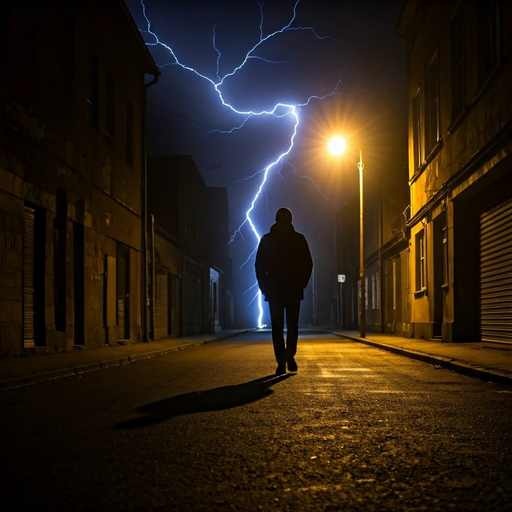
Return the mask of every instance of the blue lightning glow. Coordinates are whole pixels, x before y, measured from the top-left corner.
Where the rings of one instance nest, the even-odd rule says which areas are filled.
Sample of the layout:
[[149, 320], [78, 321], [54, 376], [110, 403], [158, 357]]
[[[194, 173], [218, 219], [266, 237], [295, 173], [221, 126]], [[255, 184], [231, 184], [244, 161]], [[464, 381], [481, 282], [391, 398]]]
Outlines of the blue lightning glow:
[[[320, 100], [338, 93], [339, 81], [330, 93], [320, 96], [310, 96], [305, 102], [297, 104], [277, 103], [272, 109], [259, 111], [239, 110], [225, 100], [221, 91], [221, 87], [228, 78], [232, 77], [245, 66], [249, 59], [258, 59], [270, 64], [278, 64], [285, 61], [274, 61], [254, 54], [262, 44], [279, 35], [291, 31], [309, 31], [319, 40], [329, 39], [335, 41], [331, 36], [321, 36], [310, 26], [292, 26], [295, 20], [297, 7], [301, 0], [295, 2], [290, 21], [283, 27], [265, 36], [263, 32], [264, 19], [263, 6], [264, 2], [258, 1], [260, 11], [259, 40], [245, 55], [241, 63], [224, 76], [220, 77], [220, 63], [222, 55], [216, 44], [216, 24], [213, 28], [212, 43], [217, 56], [216, 65], [216, 81], [193, 68], [183, 64], [170, 46], [160, 40], [152, 30], [150, 21], [146, 13], [146, 7], [143, 0], [141, 0], [142, 11], [148, 28], [140, 31], [154, 38], [152, 42], [145, 42], [149, 46], [161, 46], [169, 52], [173, 60], [158, 67], [162, 68], [169, 66], [178, 66], [209, 82], [215, 90], [223, 106], [244, 118], [238, 126], [225, 131], [212, 130], [219, 133], [231, 133], [236, 130], [241, 130], [250, 119], [260, 116], [272, 116], [278, 118], [292, 117], [293, 127], [288, 146], [276, 159], [261, 170], [246, 179], [252, 178], [263, 173], [260, 184], [254, 196], [242, 222], [231, 237], [230, 244], [239, 236], [244, 240], [241, 229], [248, 223], [258, 243], [259, 243], [261, 237], [251, 217], [252, 213], [264, 187], [270, 171], [277, 165], [282, 163], [292, 150], [300, 122], [300, 109], [306, 106], [314, 99]], [[258, 327], [262, 329], [263, 310], [261, 293], [259, 290], [247, 307], [257, 298], [259, 307]], [[257, 251], [257, 245], [240, 268], [246, 265]], [[254, 288], [256, 284], [247, 289], [245, 293]], [[309, 179], [314, 183], [310, 178], [298, 175], [302, 178]]]
[[334, 199], [330, 198], [324, 194], [312, 178], [308, 176], [302, 175], [296, 170], [295, 166], [290, 163], [287, 164], [293, 169], [295, 175], [302, 179], [306, 180], [312, 183], [312, 184], [323, 197], [326, 201], [334, 202]]

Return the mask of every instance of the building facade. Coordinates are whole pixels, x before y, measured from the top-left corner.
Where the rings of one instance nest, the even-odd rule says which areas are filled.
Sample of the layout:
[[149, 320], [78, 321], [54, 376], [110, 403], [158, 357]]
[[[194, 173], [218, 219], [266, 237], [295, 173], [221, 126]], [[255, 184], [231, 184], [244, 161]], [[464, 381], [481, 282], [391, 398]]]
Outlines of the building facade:
[[232, 278], [232, 261], [229, 255], [229, 243], [230, 239], [229, 222], [229, 206], [227, 189], [223, 187], [207, 187], [208, 201], [207, 230], [208, 244], [208, 259], [210, 267], [210, 294], [209, 331], [214, 332], [232, 328], [234, 324], [234, 302]]
[[409, 239], [409, 231], [407, 227], [410, 211], [408, 205], [389, 227], [391, 238], [380, 247], [382, 294], [382, 331], [408, 337], [412, 336], [409, 260], [410, 256]]
[[512, 4], [501, 0], [429, 1], [408, 0], [405, 4], [396, 31], [406, 38], [408, 59], [409, 133], [409, 177], [411, 208], [408, 221], [411, 318], [412, 336], [427, 339], [438, 338], [447, 341], [487, 341], [512, 343], [512, 65], [510, 58], [512, 47]]
[[48, 2], [9, 2], [3, 7], [0, 34], [1, 69], [0, 102], [0, 355], [19, 355], [28, 350], [43, 352], [71, 350], [75, 347], [91, 348], [141, 340], [141, 248], [144, 238], [142, 217], [145, 158], [144, 150], [145, 88], [159, 73], [124, 3], [120, 0], [82, 2], [53, 0]]
[[163, 156], [148, 159], [148, 211], [151, 216], [153, 228], [149, 244], [149, 276], [151, 331], [154, 340], [163, 337], [217, 332], [228, 327], [232, 321], [231, 264], [228, 252], [229, 233], [228, 228], [228, 206], [226, 189], [208, 188], [190, 155]]
[[[364, 227], [365, 324], [368, 330], [376, 332], [390, 332], [403, 334], [407, 330], [407, 326], [401, 324], [407, 322], [407, 315], [400, 315], [401, 303], [397, 302], [397, 267], [396, 258], [404, 257], [403, 250], [408, 251], [405, 230], [396, 230], [394, 226], [404, 217], [408, 200], [408, 194], [405, 177], [402, 177], [402, 184], [398, 186], [401, 170], [381, 167], [385, 180], [377, 180], [374, 175], [365, 180], [363, 221]], [[360, 198], [354, 195], [348, 203], [338, 211], [336, 218], [336, 260], [338, 276], [338, 326], [352, 330], [360, 326], [361, 286], [359, 270], [360, 264], [360, 228], [359, 224], [360, 208]]]

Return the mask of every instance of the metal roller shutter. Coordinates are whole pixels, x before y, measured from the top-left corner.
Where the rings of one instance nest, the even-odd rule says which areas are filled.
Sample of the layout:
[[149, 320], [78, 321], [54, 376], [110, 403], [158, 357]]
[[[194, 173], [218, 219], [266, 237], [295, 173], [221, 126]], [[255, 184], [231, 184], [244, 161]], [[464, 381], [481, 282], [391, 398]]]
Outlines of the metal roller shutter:
[[168, 270], [164, 268], [160, 268], [156, 267], [156, 276], [157, 282], [155, 298], [155, 328], [157, 339], [168, 336], [168, 319], [169, 315], [168, 296]]
[[512, 343], [512, 197], [506, 201], [480, 215], [479, 266], [479, 314], [480, 332], [482, 341]]
[[25, 207], [24, 214], [23, 247], [23, 340], [24, 348], [31, 348], [35, 346], [34, 309], [35, 304], [34, 297], [34, 260], [35, 238], [35, 210], [29, 207]]

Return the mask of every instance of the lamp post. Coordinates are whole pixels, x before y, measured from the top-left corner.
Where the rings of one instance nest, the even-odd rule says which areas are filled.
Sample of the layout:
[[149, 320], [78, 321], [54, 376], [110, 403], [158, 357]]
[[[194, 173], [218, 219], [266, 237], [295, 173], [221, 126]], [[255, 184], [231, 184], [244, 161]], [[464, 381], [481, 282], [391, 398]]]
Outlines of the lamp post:
[[[360, 328], [360, 337], [365, 339], [366, 333], [365, 319], [366, 299], [365, 272], [364, 269], [364, 231], [363, 200], [364, 196], [363, 191], [363, 175], [364, 165], [362, 157], [362, 149], [359, 150], [360, 156], [357, 166], [359, 171], [359, 192], [360, 214], [360, 249], [359, 276], [361, 289], [359, 318]], [[331, 138], [328, 144], [329, 149], [334, 155], [339, 155], [345, 151], [346, 147], [346, 142], [342, 137], [336, 136]]]
[[366, 333], [365, 324], [366, 294], [364, 263], [364, 234], [363, 211], [363, 174], [364, 164], [362, 160], [362, 152], [360, 148], [360, 159], [357, 165], [359, 172], [359, 181], [360, 203], [360, 266], [359, 271], [361, 286], [360, 316], [360, 337], [365, 338]]

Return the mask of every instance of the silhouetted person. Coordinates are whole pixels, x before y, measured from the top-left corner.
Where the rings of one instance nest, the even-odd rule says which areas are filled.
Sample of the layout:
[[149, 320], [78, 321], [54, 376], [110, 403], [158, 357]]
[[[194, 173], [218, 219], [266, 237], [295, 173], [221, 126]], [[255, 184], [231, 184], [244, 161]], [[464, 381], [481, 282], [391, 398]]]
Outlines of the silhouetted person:
[[[291, 210], [283, 207], [276, 212], [276, 223], [271, 227], [270, 232], [261, 238], [256, 256], [255, 267], [259, 287], [269, 305], [272, 327], [272, 338], [277, 365], [276, 374], [286, 373], [286, 364], [289, 371], [297, 371], [297, 365], [294, 357], [297, 351], [298, 327], [300, 304], [304, 297], [303, 292], [309, 281], [313, 267], [313, 263], [307, 241], [303, 234], [296, 232], [292, 224], [293, 216]], [[285, 309], [286, 313], [287, 334], [286, 345], [284, 338], [284, 325]]]

